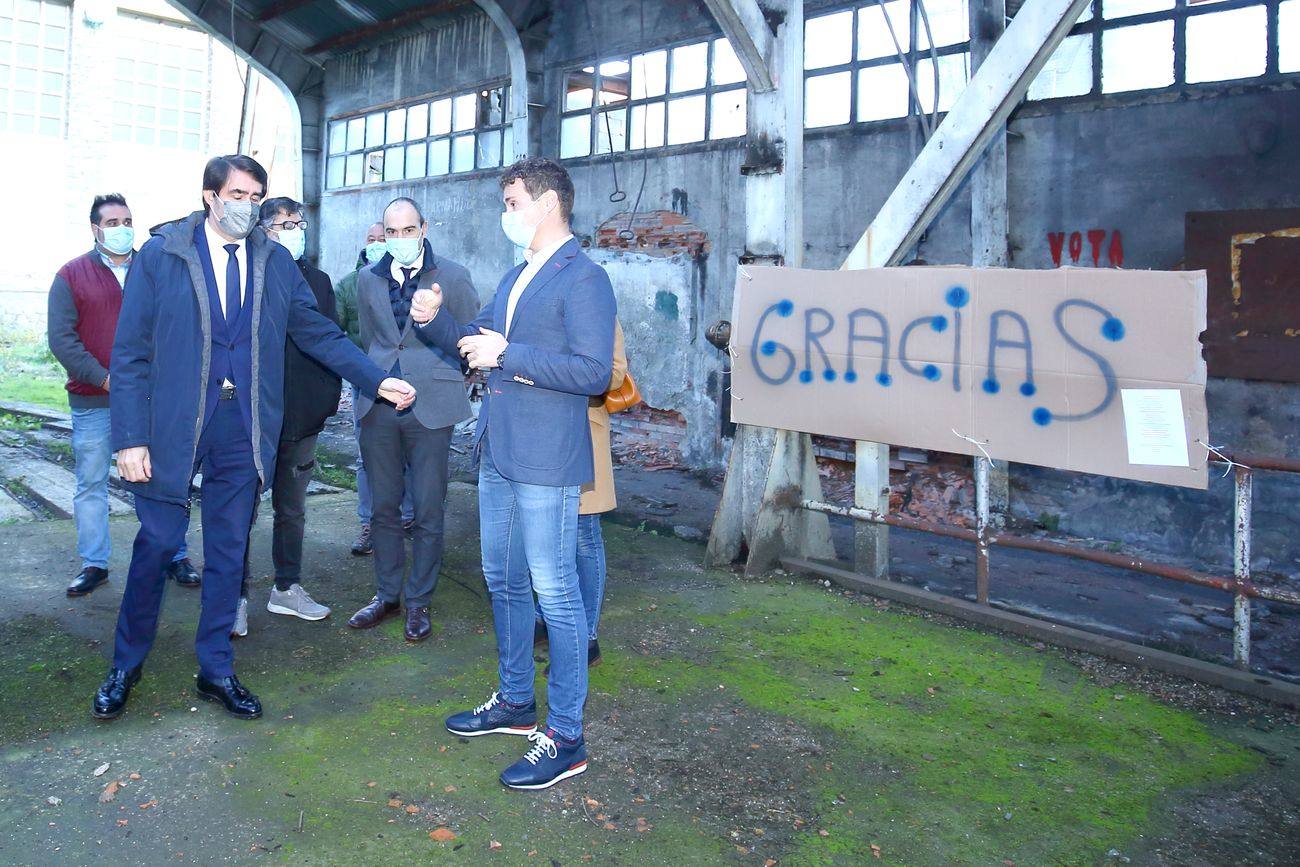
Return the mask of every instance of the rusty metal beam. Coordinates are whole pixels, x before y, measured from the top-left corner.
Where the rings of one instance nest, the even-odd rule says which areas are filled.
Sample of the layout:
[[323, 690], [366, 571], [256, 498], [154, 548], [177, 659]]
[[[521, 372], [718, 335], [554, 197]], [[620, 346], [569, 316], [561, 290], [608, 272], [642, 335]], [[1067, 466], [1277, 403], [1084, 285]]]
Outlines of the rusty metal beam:
[[371, 39], [382, 36], [433, 16], [447, 13], [475, 5], [471, 0], [443, 0], [442, 2], [431, 3], [408, 10], [394, 17], [363, 28], [342, 33], [318, 42], [305, 50], [308, 55], [316, 55], [343, 51]]

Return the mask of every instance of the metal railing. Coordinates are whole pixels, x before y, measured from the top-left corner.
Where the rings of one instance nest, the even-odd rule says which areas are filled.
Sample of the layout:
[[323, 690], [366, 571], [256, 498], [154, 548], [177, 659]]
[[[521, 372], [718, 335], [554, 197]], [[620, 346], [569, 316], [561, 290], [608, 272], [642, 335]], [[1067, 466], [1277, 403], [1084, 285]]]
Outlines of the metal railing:
[[1232, 455], [1219, 452], [1221, 459], [1210, 459], [1214, 463], [1227, 464], [1234, 473], [1234, 569], [1231, 578], [1115, 552], [1101, 551], [1061, 542], [999, 530], [990, 521], [989, 492], [990, 460], [979, 455], [974, 458], [976, 529], [967, 528], [808, 499], [801, 500], [802, 509], [850, 518], [857, 521], [919, 531], [976, 543], [976, 601], [983, 605], [989, 604], [990, 549], [994, 546], [1057, 554], [1219, 590], [1233, 594], [1233, 659], [1236, 666], [1246, 670], [1250, 665], [1251, 597], [1300, 606], [1300, 593], [1283, 588], [1256, 585], [1251, 578], [1251, 518], [1254, 469], [1300, 474], [1300, 460], [1242, 454]]

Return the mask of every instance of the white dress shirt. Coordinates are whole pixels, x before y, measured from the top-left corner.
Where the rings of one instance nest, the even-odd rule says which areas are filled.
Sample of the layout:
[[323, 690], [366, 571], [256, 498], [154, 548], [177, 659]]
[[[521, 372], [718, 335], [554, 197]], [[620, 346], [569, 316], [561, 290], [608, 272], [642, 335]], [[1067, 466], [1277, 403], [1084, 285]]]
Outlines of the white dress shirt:
[[413, 275], [419, 272], [423, 266], [424, 252], [423, 245], [421, 245], [421, 251], [416, 260], [409, 265], [403, 265], [395, 258], [393, 258], [390, 267], [390, 273], [392, 277], [400, 286], [404, 285], [406, 276], [403, 270], [408, 270]]
[[[246, 239], [228, 241], [215, 232], [209, 222], [205, 219], [204, 228], [216, 283], [216, 291], [222, 307], [223, 316], [226, 312], [227, 301], [226, 292], [226, 269], [229, 258], [229, 254], [225, 248], [227, 244], [237, 244], [235, 255], [241, 280], [239, 300], [240, 305], [249, 287], [243, 285], [247, 278]], [[223, 386], [234, 386], [227, 378], [223, 382]]]
[[541, 269], [558, 251], [565, 244], [574, 237], [567, 233], [564, 237], [542, 249], [532, 253], [525, 251], [526, 266], [521, 272], [511, 289], [508, 297], [505, 329], [507, 336], [510, 330], [516, 306], [522, 294]]
[[113, 261], [107, 253], [101, 248], [98, 248], [101, 260], [111, 271], [123, 289], [129, 268], [133, 260], [134, 251], [128, 254], [125, 260], [119, 264]]
[[228, 241], [215, 232], [209, 222], [205, 220], [204, 225], [205, 236], [207, 240], [216, 284], [216, 290], [224, 315], [226, 311], [227, 300], [226, 293], [226, 271], [229, 255], [224, 246], [234, 243], [237, 247], [235, 254], [241, 280], [239, 301], [241, 305], [249, 287], [243, 285], [247, 278], [246, 239]]

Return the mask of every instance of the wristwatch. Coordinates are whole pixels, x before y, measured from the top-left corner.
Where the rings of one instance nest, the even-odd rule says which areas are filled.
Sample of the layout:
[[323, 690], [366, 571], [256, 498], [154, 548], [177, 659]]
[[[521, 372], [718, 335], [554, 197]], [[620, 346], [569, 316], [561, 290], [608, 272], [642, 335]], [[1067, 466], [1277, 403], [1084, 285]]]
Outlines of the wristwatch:
[[508, 345], [507, 348], [502, 350], [498, 356], [496, 360], [496, 364], [498, 368], [502, 368], [504, 364], [505, 357], [508, 350]]

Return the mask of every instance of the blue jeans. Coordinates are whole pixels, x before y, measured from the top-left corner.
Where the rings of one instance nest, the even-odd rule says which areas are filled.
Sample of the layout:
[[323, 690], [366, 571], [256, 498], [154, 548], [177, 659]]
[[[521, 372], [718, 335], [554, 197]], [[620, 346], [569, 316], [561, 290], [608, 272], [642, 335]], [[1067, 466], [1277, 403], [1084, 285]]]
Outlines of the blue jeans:
[[[606, 559], [599, 513], [578, 516], [576, 563], [580, 591], [586, 617], [587, 636], [589, 641], [597, 640], [598, 625], [602, 606], [606, 580]], [[539, 603], [535, 611], [538, 622], [545, 620]]]
[[568, 740], [581, 737], [583, 708], [587, 694], [587, 642], [583, 631], [585, 616], [576, 567], [579, 486], [539, 486], [513, 482], [499, 475], [491, 457], [490, 446], [484, 443], [479, 475], [479, 503], [483, 570], [491, 598], [499, 657], [500, 695], [511, 704], [525, 704], [533, 700], [534, 664], [532, 656], [534, 609], [532, 594], [535, 590], [548, 628], [551, 664], [548, 686], [548, 726]]
[[[360, 449], [360, 419], [356, 416], [357, 396], [357, 389], [353, 386], [354, 432], [357, 445], [357, 466], [356, 475], [358, 498], [357, 516], [363, 525], [371, 525], [373, 514], [373, 500]], [[407, 464], [404, 477], [405, 489], [401, 505], [401, 518], [404, 523], [413, 520], [415, 511], [411, 468]]]
[[[73, 504], [78, 550], [83, 569], [89, 567], [107, 568], [111, 555], [111, 542], [109, 530], [109, 502], [108, 483], [112, 461], [110, 412], [108, 408], [71, 408], [72, 446], [75, 465], [76, 487]], [[185, 545], [182, 541], [176, 560], [186, 557]]]

